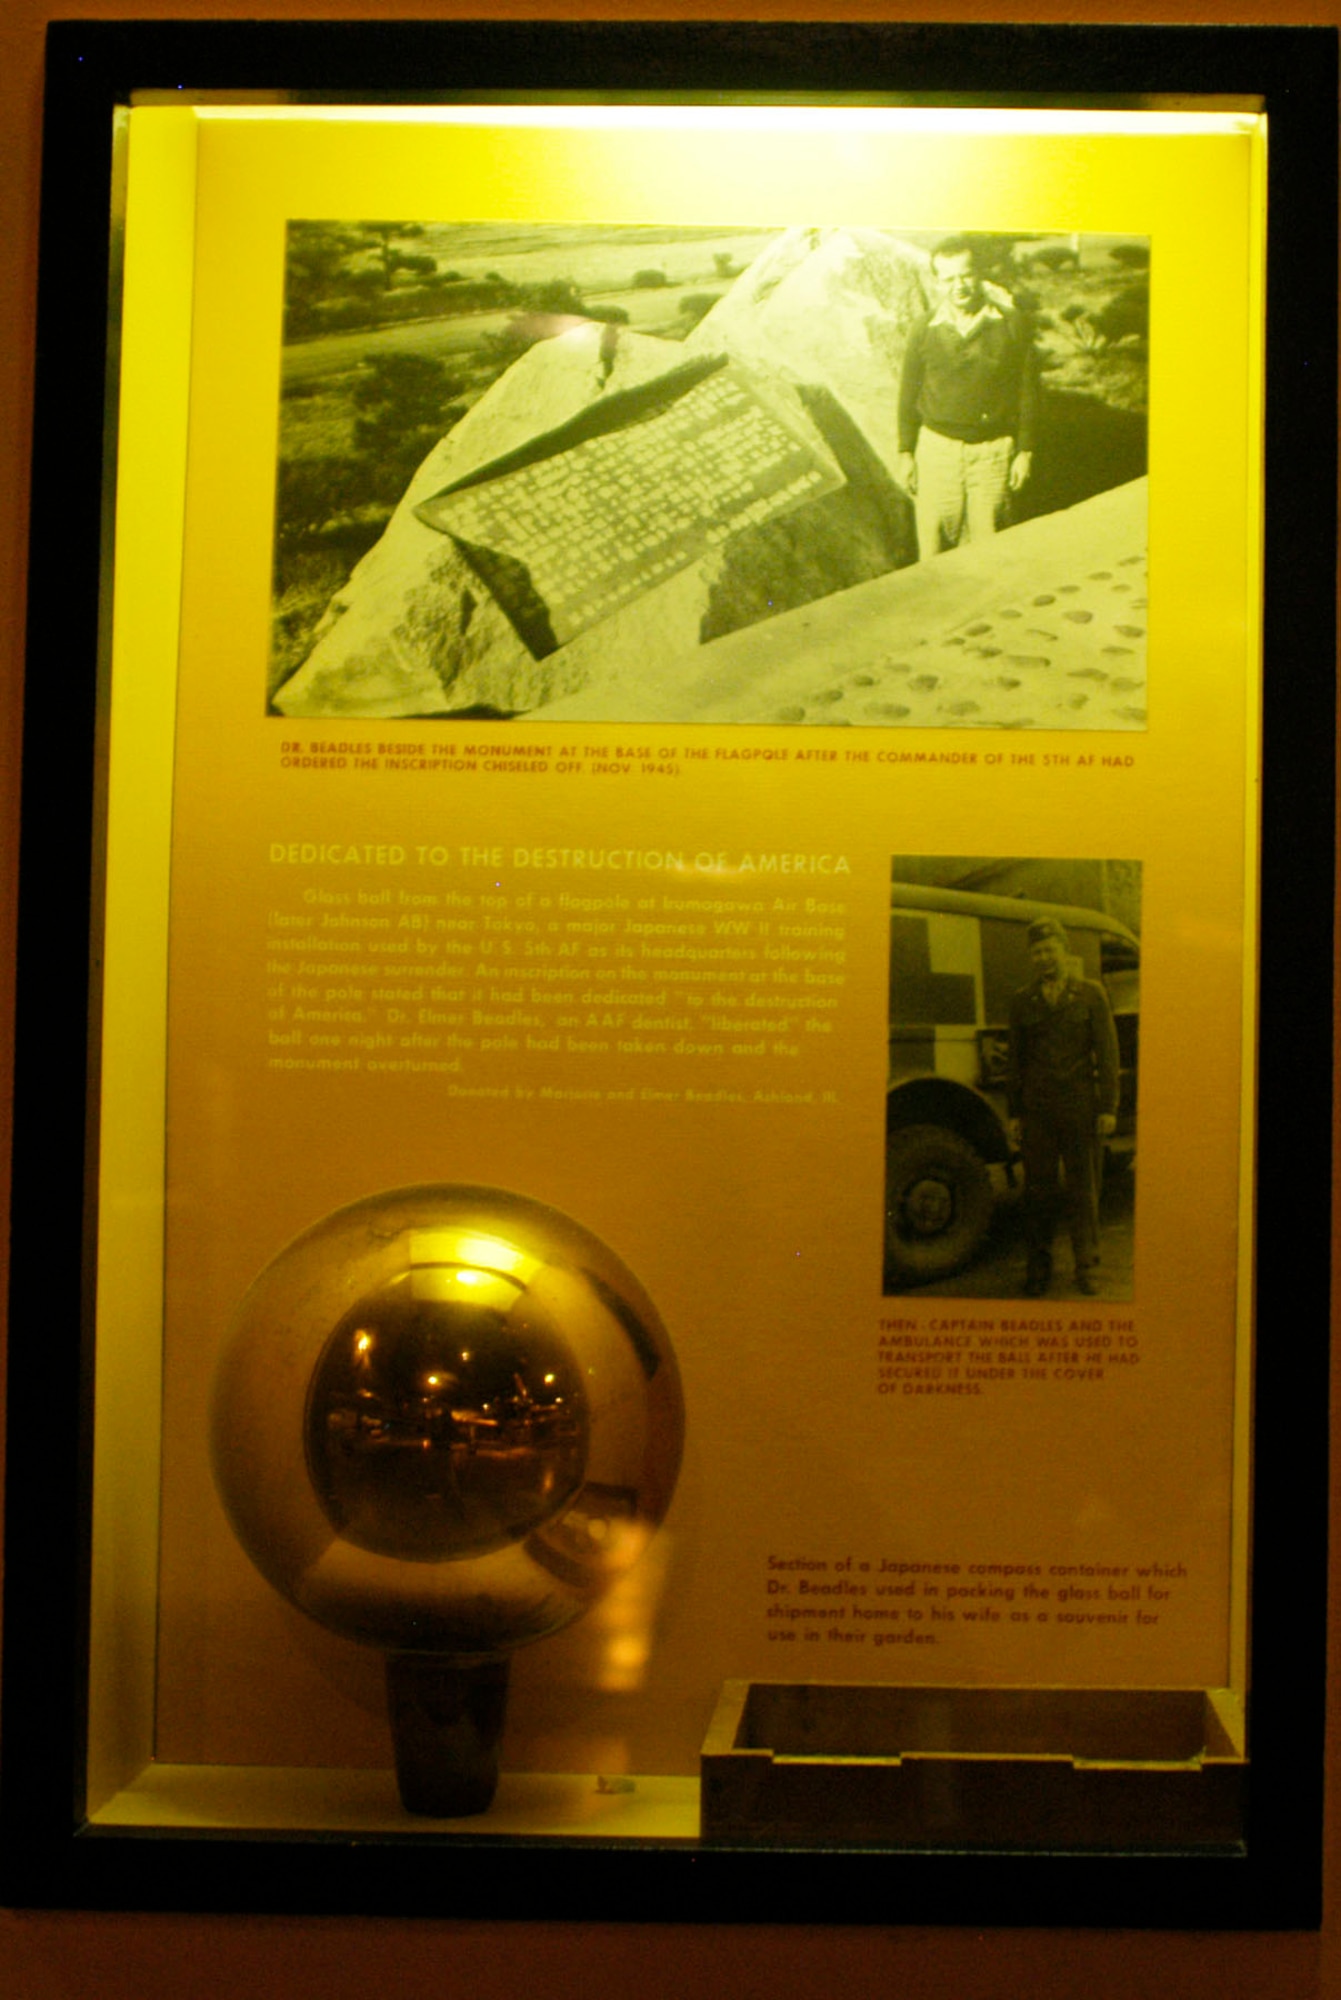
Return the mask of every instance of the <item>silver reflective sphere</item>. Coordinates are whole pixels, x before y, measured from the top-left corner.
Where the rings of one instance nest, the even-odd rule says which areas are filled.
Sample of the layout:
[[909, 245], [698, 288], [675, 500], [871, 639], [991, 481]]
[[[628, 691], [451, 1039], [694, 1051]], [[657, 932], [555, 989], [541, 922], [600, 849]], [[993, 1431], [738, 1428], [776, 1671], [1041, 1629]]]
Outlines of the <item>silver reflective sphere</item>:
[[561, 1628], [598, 1598], [634, 1561], [671, 1501], [684, 1427], [678, 1372], [663, 1324], [636, 1279], [603, 1243], [554, 1209], [495, 1189], [444, 1186], [394, 1190], [335, 1212], [283, 1249], [244, 1297], [215, 1378], [212, 1449], [216, 1481], [235, 1532], [259, 1570], [293, 1604], [341, 1634], [397, 1651], [429, 1651], [465, 1663], [490, 1659]]

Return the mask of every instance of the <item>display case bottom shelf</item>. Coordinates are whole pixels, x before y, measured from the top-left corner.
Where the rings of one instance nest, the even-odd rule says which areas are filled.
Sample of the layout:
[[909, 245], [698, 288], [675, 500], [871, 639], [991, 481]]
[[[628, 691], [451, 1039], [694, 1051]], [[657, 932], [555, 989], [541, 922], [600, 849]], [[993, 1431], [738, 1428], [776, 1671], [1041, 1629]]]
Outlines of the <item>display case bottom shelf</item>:
[[197, 1832], [429, 1837], [714, 1844], [1077, 1851], [1230, 1849], [1242, 1842], [1247, 1764], [1242, 1703], [1230, 1690], [1005, 1689], [726, 1682], [703, 1748], [702, 1777], [504, 1772], [489, 1811], [456, 1819], [407, 1813], [391, 1770], [150, 1763], [89, 1816], [90, 1834]]
[[202, 1831], [314, 1834], [443, 1834], [483, 1837], [674, 1841], [696, 1839], [699, 1831], [699, 1780], [683, 1776], [596, 1777], [589, 1775], [504, 1773], [489, 1812], [463, 1819], [430, 1819], [409, 1814], [401, 1806], [392, 1770], [190, 1765], [153, 1762], [89, 1816], [90, 1833]]

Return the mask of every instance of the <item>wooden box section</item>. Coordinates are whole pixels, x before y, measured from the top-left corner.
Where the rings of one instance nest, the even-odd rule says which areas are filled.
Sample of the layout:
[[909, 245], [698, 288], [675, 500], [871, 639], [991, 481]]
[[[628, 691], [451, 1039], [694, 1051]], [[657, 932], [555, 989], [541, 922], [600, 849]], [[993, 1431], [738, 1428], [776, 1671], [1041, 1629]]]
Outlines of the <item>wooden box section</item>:
[[901, 1847], [1038, 1849], [1225, 1848], [1242, 1840], [1245, 1763], [1241, 1704], [1230, 1690], [1109, 1690], [793, 1684], [727, 1681], [702, 1748], [702, 1835], [712, 1841], [882, 1844]]

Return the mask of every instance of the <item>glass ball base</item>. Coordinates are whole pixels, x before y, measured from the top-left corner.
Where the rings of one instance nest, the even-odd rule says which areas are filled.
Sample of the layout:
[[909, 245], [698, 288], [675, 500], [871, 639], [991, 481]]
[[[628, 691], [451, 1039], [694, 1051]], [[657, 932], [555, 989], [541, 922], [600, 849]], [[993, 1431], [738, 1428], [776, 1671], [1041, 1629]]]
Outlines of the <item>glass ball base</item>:
[[473, 1816], [488, 1810], [498, 1783], [500, 1745], [505, 1716], [510, 1663], [507, 1659], [465, 1669], [437, 1655], [391, 1653], [386, 1662], [388, 1708], [395, 1753], [397, 1780], [402, 1803], [408, 1812], [425, 1817], [450, 1818]]

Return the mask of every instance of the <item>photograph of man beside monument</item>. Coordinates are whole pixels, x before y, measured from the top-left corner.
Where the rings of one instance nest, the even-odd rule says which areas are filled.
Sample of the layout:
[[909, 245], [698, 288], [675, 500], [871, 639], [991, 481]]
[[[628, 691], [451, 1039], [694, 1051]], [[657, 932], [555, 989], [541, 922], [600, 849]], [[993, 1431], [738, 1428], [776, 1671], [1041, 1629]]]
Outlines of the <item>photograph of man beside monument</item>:
[[983, 541], [1010, 524], [1013, 497], [1023, 491], [1031, 474], [1037, 421], [1038, 374], [1032, 327], [1010, 293], [982, 277], [982, 254], [972, 237], [944, 238], [931, 253], [931, 275], [940, 302], [912, 325], [904, 354], [899, 391], [899, 481], [914, 503], [920, 561], [965, 543]]
[[1146, 440], [1149, 242], [1143, 238], [819, 228], [763, 230], [294, 221], [288, 228], [269, 706], [276, 715], [1134, 730], [1146, 726]]
[[893, 861], [890, 900], [889, 1060], [886, 1107], [885, 1293], [970, 1297], [1128, 1300], [1132, 1297], [1139, 1029], [1142, 866], [1138, 861], [901, 856]]

